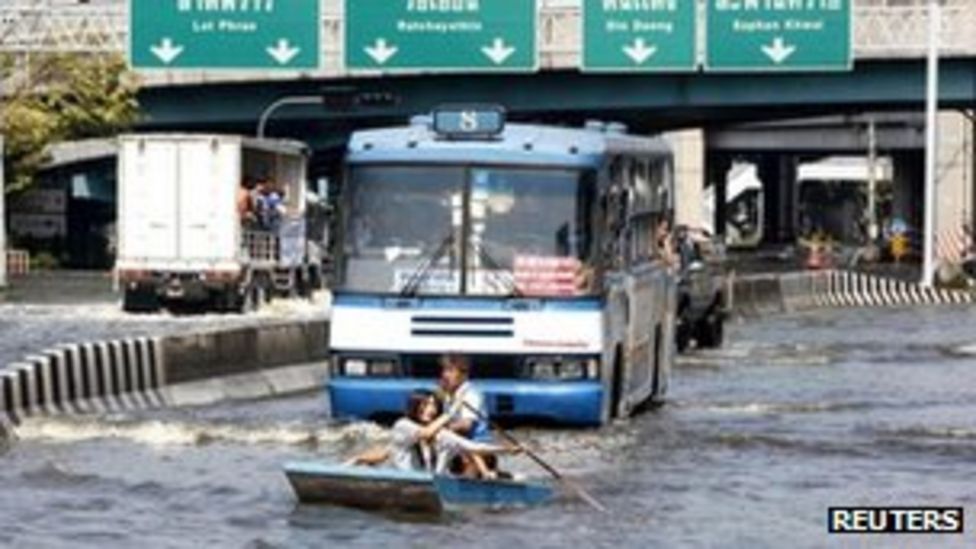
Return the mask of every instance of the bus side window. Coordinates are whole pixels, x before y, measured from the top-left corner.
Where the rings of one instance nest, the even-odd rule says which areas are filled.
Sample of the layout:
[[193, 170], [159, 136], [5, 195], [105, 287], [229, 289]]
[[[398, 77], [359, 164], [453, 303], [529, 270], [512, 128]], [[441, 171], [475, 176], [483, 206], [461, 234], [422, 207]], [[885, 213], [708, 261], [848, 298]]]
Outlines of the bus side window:
[[652, 225], [650, 220], [651, 202], [649, 179], [649, 167], [646, 159], [635, 159], [633, 166], [633, 214], [631, 222], [633, 234], [632, 262], [640, 263], [650, 260], [653, 256], [653, 250]]
[[625, 181], [627, 171], [623, 157], [616, 157], [611, 163], [609, 169], [609, 185], [601, 201], [603, 208], [605, 229], [604, 233], [603, 252], [605, 263], [610, 269], [621, 269], [625, 264], [626, 247], [624, 247], [625, 231], [627, 223], [627, 192]]

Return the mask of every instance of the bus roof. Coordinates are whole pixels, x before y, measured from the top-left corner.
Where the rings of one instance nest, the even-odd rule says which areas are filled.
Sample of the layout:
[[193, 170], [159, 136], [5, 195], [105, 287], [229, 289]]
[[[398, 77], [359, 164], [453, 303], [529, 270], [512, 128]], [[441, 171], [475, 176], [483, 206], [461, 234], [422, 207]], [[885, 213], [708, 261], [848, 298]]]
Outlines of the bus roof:
[[670, 149], [665, 140], [659, 137], [643, 137], [626, 134], [610, 125], [590, 123], [584, 129], [522, 124], [507, 124], [497, 137], [474, 140], [451, 140], [438, 135], [431, 129], [429, 117], [418, 117], [410, 126], [358, 131], [353, 134], [349, 143], [347, 159], [348, 163], [395, 163], [452, 164], [465, 163], [599, 168], [610, 156], [621, 154], [640, 156], [658, 156], [670, 154]]

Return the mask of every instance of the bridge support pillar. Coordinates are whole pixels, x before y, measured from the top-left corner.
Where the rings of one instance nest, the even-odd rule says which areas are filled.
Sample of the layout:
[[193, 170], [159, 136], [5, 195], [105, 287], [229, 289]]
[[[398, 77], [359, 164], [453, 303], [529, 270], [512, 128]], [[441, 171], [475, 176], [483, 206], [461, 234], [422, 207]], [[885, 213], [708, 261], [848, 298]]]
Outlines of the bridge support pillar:
[[727, 194], [726, 189], [728, 176], [732, 166], [732, 157], [727, 154], [716, 152], [706, 152], [705, 157], [706, 186], [714, 186], [714, 215], [713, 219], [715, 234], [724, 238], [726, 234], [726, 221], [727, 217], [726, 206]]
[[703, 194], [706, 184], [704, 134], [703, 130], [687, 130], [670, 133], [668, 137], [675, 153], [675, 164], [674, 168], [676, 184], [675, 193], [675, 225], [685, 225], [691, 227], [700, 228], [703, 224]]
[[976, 109], [967, 111], [967, 116], [970, 123], [969, 132], [969, 142], [970, 176], [969, 181], [970, 203], [969, 219], [970, 237], [970, 245], [976, 248]]
[[893, 196], [892, 213], [893, 217], [903, 220], [911, 227], [918, 231], [922, 229], [923, 203], [924, 156], [923, 151], [913, 150], [893, 154]]
[[758, 177], [763, 183], [764, 194], [766, 198], [765, 218], [764, 222], [767, 228], [766, 235], [766, 243], [783, 243], [792, 241], [796, 237], [794, 228], [796, 193], [797, 160], [793, 155], [763, 155], [758, 163]]
[[4, 288], [7, 284], [7, 264], [6, 239], [5, 202], [5, 185], [3, 165], [3, 159], [5, 154], [3, 136], [0, 136], [0, 289]]
[[973, 178], [972, 142], [971, 121], [961, 111], [945, 111], [940, 114], [940, 140], [938, 154], [935, 214], [935, 225], [937, 244], [937, 259], [943, 259], [947, 264], [957, 265], [961, 263], [969, 243], [964, 229], [972, 217], [973, 187]]

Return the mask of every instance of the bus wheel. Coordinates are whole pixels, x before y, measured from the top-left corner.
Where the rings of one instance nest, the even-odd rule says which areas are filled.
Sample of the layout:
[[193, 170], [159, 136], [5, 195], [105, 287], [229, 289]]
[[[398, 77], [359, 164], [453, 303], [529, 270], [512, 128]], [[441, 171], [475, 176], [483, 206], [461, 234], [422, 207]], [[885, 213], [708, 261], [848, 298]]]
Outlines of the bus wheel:
[[609, 416], [611, 420], [622, 416], [620, 409], [623, 395], [623, 385], [624, 369], [621, 349], [618, 347], [614, 355], [613, 370], [613, 375], [611, 387], [610, 412]]

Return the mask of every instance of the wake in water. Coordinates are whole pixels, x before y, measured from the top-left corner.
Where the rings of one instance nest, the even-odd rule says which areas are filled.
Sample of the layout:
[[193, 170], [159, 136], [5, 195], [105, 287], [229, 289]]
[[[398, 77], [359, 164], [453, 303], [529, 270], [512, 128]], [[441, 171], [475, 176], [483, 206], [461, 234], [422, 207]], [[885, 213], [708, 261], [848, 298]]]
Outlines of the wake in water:
[[972, 429], [957, 427], [938, 427], [919, 426], [882, 431], [882, 434], [889, 436], [902, 438], [917, 439], [976, 441], [976, 430]]
[[827, 346], [790, 343], [735, 342], [720, 349], [697, 350], [677, 357], [677, 366], [683, 368], [694, 368], [715, 369], [728, 366], [740, 367], [745, 365], [766, 366], [824, 366], [835, 362], [836, 351]]
[[342, 425], [327, 425], [321, 428], [294, 423], [285, 423], [277, 425], [255, 425], [154, 419], [150, 420], [114, 419], [106, 418], [60, 417], [30, 419], [18, 428], [19, 438], [25, 441], [65, 444], [102, 439], [119, 439], [153, 447], [172, 446], [201, 446], [210, 444], [302, 446], [312, 448], [338, 444], [373, 443], [384, 441], [389, 437], [387, 431], [374, 423], [358, 423]]
[[838, 412], [864, 410], [874, 408], [876, 404], [868, 402], [729, 402], [702, 403], [677, 401], [672, 403], [674, 407], [717, 414], [744, 415], [812, 414], [827, 412]]

